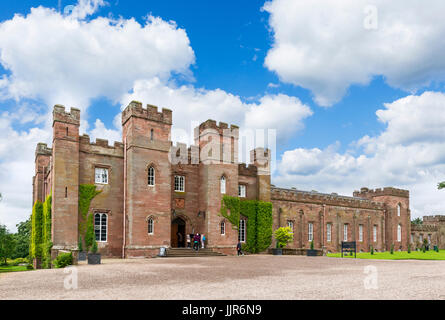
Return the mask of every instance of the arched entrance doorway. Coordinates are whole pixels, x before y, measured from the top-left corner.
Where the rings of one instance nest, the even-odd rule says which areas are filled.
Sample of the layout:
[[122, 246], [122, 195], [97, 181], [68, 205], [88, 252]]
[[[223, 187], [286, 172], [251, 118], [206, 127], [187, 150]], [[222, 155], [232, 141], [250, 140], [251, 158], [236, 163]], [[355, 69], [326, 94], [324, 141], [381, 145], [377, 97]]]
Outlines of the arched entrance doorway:
[[172, 221], [171, 232], [171, 247], [176, 248], [185, 247], [186, 241], [185, 243], [186, 235], [186, 223], [182, 218], [178, 217]]

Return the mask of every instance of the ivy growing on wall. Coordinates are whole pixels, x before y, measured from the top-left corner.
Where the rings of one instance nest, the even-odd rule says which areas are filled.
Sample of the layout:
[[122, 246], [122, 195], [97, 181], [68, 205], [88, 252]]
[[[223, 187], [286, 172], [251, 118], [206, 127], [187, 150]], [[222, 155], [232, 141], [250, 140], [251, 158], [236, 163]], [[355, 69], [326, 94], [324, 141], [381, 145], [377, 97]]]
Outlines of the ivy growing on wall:
[[51, 223], [52, 197], [53, 196], [49, 195], [43, 204], [43, 216], [42, 227], [42, 268], [51, 268], [51, 250], [52, 246], [51, 237]]
[[31, 258], [35, 258], [42, 259], [42, 251], [43, 229], [43, 205], [40, 201], [36, 201], [33, 207], [31, 219], [31, 233], [30, 254]]
[[[97, 195], [101, 193], [101, 191], [96, 189], [96, 185], [87, 184], [79, 185], [79, 210], [81, 217], [79, 225], [79, 233], [84, 240], [85, 238], [85, 244], [87, 248], [92, 245], [92, 239], [91, 242], [89, 238], [91, 235], [87, 236], [88, 232], [88, 228], [87, 217], [89, 223], [90, 218], [88, 214], [90, 208], [91, 202]], [[92, 219], [94, 218], [90, 214], [91, 218], [91, 224], [93, 223]], [[94, 225], [92, 226], [93, 230], [92, 232], [94, 236]]]
[[241, 200], [237, 197], [223, 196], [221, 204], [221, 216], [225, 217], [232, 225], [234, 229], [239, 230], [239, 222], [241, 215], [245, 216], [247, 219], [246, 232], [247, 235], [246, 242], [243, 246], [243, 250], [253, 253], [261, 252], [267, 249], [272, 243], [272, 226], [273, 222], [272, 217], [272, 204], [269, 202], [265, 202], [254, 200]]

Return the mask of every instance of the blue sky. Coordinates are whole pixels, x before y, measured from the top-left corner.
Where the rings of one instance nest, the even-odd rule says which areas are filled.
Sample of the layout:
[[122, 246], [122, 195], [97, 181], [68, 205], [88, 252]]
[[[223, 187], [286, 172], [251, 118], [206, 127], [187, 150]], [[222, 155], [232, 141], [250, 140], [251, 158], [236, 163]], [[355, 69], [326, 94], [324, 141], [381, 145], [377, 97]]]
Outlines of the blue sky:
[[[363, 186], [374, 187], [394, 186], [411, 190], [413, 217], [445, 210], [445, 201], [435, 185], [445, 177], [444, 156], [440, 151], [445, 138], [443, 114], [445, 110], [445, 59], [442, 54], [445, 46], [440, 35], [445, 29], [440, 13], [445, 7], [439, 0], [427, 0], [423, 5], [413, 0], [377, 1], [370, 7], [366, 1], [339, 0], [334, 3], [327, 0], [295, 1], [288, 0], [256, 1], [106, 1], [98, 0], [0, 2], [0, 98], [1, 130], [5, 133], [0, 141], [0, 189], [5, 199], [0, 205], [0, 219], [10, 227], [28, 215], [31, 201], [30, 180], [33, 173], [33, 153], [36, 141], [51, 143], [49, 114], [54, 103], [80, 108], [83, 115], [82, 131], [94, 138], [120, 139], [119, 114], [122, 107], [132, 99], [173, 109], [175, 126], [187, 128], [189, 122], [209, 118], [234, 123], [249, 129], [277, 129], [276, 166], [272, 183], [281, 186], [347, 194]], [[65, 6], [75, 6], [73, 13], [63, 14]]]

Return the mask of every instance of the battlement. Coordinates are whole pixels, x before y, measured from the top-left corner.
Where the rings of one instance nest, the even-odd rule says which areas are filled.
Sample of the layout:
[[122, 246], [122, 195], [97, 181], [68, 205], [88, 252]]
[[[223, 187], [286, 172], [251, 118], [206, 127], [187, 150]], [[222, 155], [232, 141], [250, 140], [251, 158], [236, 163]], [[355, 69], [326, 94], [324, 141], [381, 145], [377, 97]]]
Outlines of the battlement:
[[56, 122], [59, 122], [73, 124], [79, 126], [80, 124], [80, 110], [76, 108], [71, 108], [70, 112], [66, 112], [65, 110], [65, 106], [61, 105], [55, 105], [53, 111], [53, 125], [55, 121]]
[[248, 167], [245, 163], [241, 163], [239, 164], [238, 165], [238, 174], [242, 176], [252, 176], [256, 177], [258, 172], [258, 170], [256, 166], [252, 164], [249, 164]]
[[415, 224], [411, 224], [411, 231], [424, 232], [434, 232], [439, 231], [438, 226], [434, 225], [423, 224], [421, 225]]
[[320, 193], [315, 191], [303, 191], [295, 189], [287, 189], [272, 187], [271, 190], [271, 198], [274, 200], [279, 200], [299, 202], [314, 203], [330, 205], [335, 206], [359, 208], [377, 210], [384, 210], [385, 206], [383, 203], [379, 202], [372, 201], [367, 199], [362, 199], [354, 197], [341, 196], [333, 193], [329, 194]]
[[105, 139], [101, 139], [97, 138], [95, 143], [91, 143], [89, 135], [85, 134], [79, 138], [80, 142], [81, 145], [86, 146], [94, 146], [101, 147], [109, 149], [123, 149], [123, 144], [124, 143], [115, 141], [113, 146], [109, 146], [109, 141]]
[[423, 216], [423, 222], [428, 223], [434, 223], [445, 222], [445, 215], [435, 215], [433, 216]]
[[409, 191], [407, 190], [399, 189], [391, 187], [379, 188], [374, 190], [364, 187], [359, 191], [354, 191], [353, 196], [355, 197], [368, 198], [372, 198], [380, 196], [393, 196], [398, 197], [409, 198]]
[[172, 145], [170, 150], [169, 157], [170, 162], [174, 165], [179, 163], [184, 164], [199, 164], [199, 147], [193, 145], [187, 148], [187, 145], [183, 143], [177, 142], [176, 145]]
[[223, 122], [219, 122], [219, 124], [214, 120], [209, 119], [199, 125], [199, 132], [200, 134], [204, 132], [206, 130], [211, 129], [217, 131], [220, 135], [233, 136], [238, 139], [239, 133], [239, 127], [235, 125], [231, 124], [229, 128], [228, 124]]
[[158, 108], [159, 107], [147, 104], [147, 108], [144, 109], [141, 102], [136, 101], [132, 101], [126, 108], [122, 113], [122, 125], [124, 125], [132, 116], [135, 117], [141, 118], [152, 121], [160, 122], [165, 124], [172, 125], [172, 111], [163, 107], [162, 112], [158, 112]]
[[38, 155], [42, 155], [51, 156], [52, 154], [52, 148], [48, 148], [47, 144], [43, 143], [38, 143], [36, 149], [35, 154], [36, 158]]

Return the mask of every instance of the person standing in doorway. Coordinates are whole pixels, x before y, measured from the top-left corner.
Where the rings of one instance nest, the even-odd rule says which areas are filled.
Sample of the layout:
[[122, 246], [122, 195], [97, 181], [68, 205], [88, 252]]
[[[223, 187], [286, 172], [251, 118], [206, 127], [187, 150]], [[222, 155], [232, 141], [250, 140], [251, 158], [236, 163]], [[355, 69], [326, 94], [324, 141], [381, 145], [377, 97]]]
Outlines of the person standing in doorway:
[[201, 235], [201, 241], [202, 247], [204, 250], [205, 242], [206, 239], [204, 234]]

